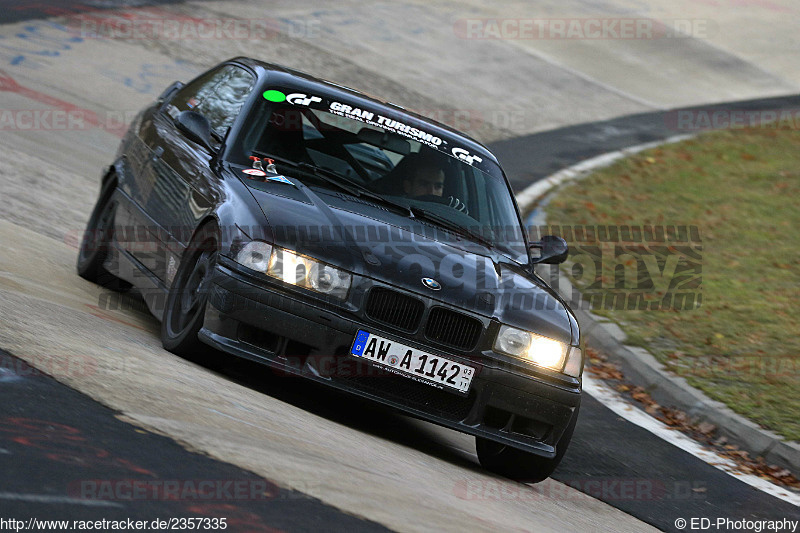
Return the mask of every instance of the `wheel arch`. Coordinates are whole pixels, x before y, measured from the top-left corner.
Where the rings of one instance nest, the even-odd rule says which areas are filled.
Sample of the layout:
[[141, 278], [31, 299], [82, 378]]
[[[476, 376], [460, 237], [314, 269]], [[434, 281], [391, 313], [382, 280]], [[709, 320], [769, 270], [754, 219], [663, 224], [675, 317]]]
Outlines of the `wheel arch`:
[[107, 186], [110, 182], [119, 180], [119, 171], [117, 167], [118, 162], [107, 167], [104, 172], [101, 179], [101, 187]]
[[196, 226], [185, 248], [182, 252], [182, 261], [186, 256], [186, 254], [191, 252], [193, 245], [201, 239], [204, 240], [203, 234], [213, 231], [218, 242], [218, 246], [222, 248], [221, 226], [218, 218], [215, 213], [212, 212], [204, 216]]

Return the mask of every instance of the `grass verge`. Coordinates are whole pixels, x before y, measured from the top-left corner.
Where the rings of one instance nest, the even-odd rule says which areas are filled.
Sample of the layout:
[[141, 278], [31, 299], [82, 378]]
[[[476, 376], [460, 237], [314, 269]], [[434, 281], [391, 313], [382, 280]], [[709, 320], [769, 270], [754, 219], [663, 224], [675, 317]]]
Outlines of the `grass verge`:
[[[592, 311], [620, 323], [630, 342], [647, 346], [661, 362], [711, 397], [723, 402], [735, 411], [788, 439], [800, 441], [800, 232], [800, 131], [762, 128], [711, 132], [687, 141], [650, 150], [621, 161], [561, 190], [546, 207], [548, 224], [614, 228], [676, 225], [697, 227], [699, 239], [690, 250], [680, 242], [610, 243], [580, 242], [564, 270], [581, 290], [637, 293], [641, 302], [658, 302], [683, 286], [703, 295], [700, 307], [692, 309], [661, 308], [627, 309], [630, 304]], [[594, 275], [587, 278], [587, 255]]]

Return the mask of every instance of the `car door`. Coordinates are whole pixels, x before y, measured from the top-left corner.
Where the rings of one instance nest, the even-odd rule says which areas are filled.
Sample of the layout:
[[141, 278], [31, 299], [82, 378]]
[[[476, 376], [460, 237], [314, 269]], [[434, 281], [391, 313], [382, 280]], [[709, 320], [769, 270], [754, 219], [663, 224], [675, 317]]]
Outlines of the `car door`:
[[[150, 246], [138, 246], [134, 254], [143, 265], [168, 286], [180, 256], [201, 219], [220, 201], [223, 189], [214, 168], [216, 150], [220, 148], [228, 130], [238, 115], [240, 108], [251, 92], [255, 82], [255, 76], [239, 66], [224, 65], [201, 76], [181, 89], [153, 115], [151, 122], [141, 130], [141, 137], [150, 154], [149, 162], [141, 176], [140, 197]], [[175, 118], [183, 111], [194, 111], [206, 117], [212, 128], [214, 151], [193, 141], [176, 127]]]

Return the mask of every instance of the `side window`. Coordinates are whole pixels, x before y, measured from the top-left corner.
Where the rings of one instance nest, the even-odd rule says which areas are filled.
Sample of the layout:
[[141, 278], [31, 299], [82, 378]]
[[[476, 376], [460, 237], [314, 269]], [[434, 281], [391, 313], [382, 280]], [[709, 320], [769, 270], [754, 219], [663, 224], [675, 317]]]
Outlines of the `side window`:
[[241, 107], [253, 88], [254, 78], [250, 73], [236, 66], [227, 65], [210, 72], [183, 88], [176, 94], [171, 103], [170, 115], [175, 116], [181, 111], [192, 110], [203, 115], [209, 120], [212, 130], [223, 136], [224, 132], [234, 121]]

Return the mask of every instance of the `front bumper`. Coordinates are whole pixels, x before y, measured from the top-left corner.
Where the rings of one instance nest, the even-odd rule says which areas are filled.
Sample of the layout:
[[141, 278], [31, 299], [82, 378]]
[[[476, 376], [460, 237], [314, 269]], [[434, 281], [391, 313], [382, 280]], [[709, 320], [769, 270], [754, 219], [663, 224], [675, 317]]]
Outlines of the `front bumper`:
[[[299, 375], [386, 405], [413, 416], [472, 435], [489, 439], [545, 457], [555, 457], [557, 443], [580, 405], [580, 386], [575, 383], [561, 383], [509, 370], [487, 357], [460, 354], [400, 336], [389, 328], [370, 322], [355, 314], [254, 277], [238, 268], [235, 262], [222, 258], [217, 266], [210, 288], [209, 302], [200, 336], [202, 341], [226, 352], [265, 364], [291, 375]], [[359, 328], [477, 368], [469, 392], [465, 395], [445, 390], [385, 371], [365, 360], [350, 355], [349, 350]]]

